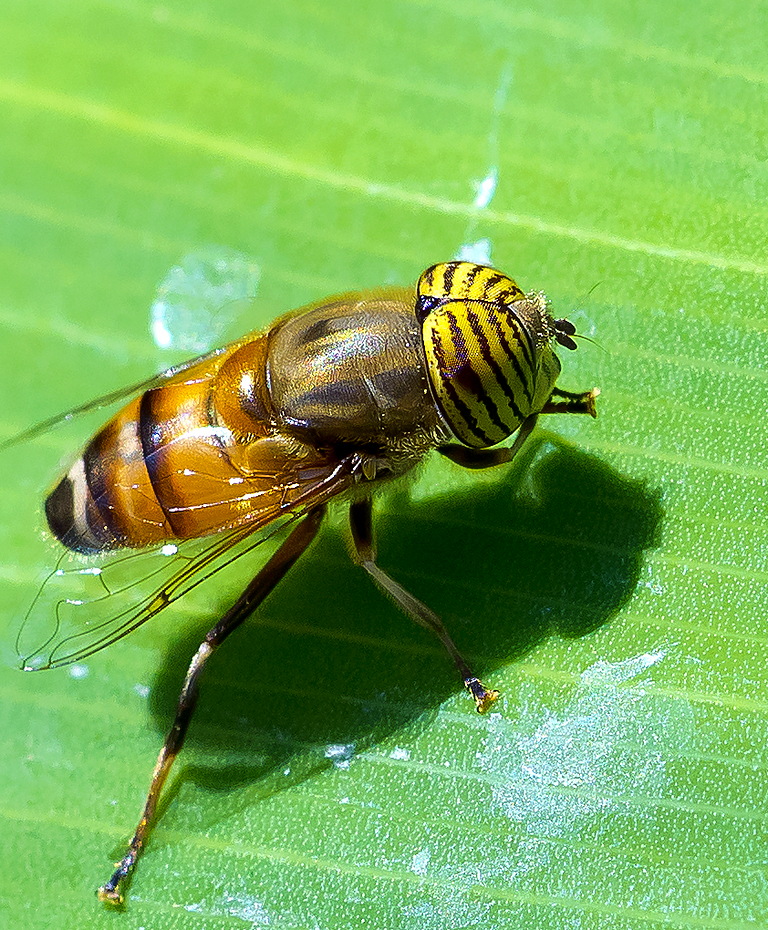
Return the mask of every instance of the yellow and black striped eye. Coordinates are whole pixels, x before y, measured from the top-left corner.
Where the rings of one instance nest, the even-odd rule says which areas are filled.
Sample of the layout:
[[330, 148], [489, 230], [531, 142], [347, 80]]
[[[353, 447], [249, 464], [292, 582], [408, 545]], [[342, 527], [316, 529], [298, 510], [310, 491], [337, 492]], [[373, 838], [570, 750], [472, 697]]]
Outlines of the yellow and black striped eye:
[[511, 435], [530, 413], [535, 393], [536, 358], [534, 345], [521, 321], [511, 309], [478, 301], [448, 301], [427, 315], [422, 324], [422, 334], [430, 381], [439, 407], [456, 437], [467, 446], [482, 448], [496, 444]]
[[515, 281], [505, 274], [489, 267], [465, 261], [456, 261], [436, 264], [427, 269], [421, 276], [417, 284], [417, 294], [416, 313], [420, 322], [437, 306], [449, 300], [473, 300], [504, 304], [508, 304], [521, 299], [525, 296]]
[[422, 325], [422, 336], [429, 378], [436, 402], [452, 432], [465, 445], [476, 448], [488, 447], [508, 438], [531, 414], [539, 411], [550, 395], [560, 368], [551, 343], [558, 337], [569, 340], [569, 328], [558, 329], [548, 310], [543, 295], [525, 295], [512, 279], [494, 269], [467, 262], [451, 262], [432, 266], [421, 277], [417, 285], [416, 313]]

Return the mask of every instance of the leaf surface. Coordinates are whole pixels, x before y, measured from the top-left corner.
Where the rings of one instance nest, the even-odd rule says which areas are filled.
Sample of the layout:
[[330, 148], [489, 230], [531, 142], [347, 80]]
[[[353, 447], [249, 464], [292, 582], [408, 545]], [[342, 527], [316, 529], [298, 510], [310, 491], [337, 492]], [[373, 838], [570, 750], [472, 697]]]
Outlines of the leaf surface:
[[[349, 563], [339, 518], [210, 669], [187, 749], [122, 915], [106, 912], [92, 897], [131, 831], [188, 662], [204, 632], [249, 576], [242, 565], [126, 640], [70, 669], [24, 675], [12, 669], [14, 631], [57, 552], [43, 534], [39, 501], [102, 415], [97, 413], [2, 454], [3, 666], [0, 670], [0, 914], [15, 928], [345, 928], [616, 930], [763, 927], [768, 911], [766, 816], [768, 709], [768, 464], [766, 460], [768, 135], [766, 5], [708, 0], [692, 15], [671, 3], [518, 6], [495, 0], [401, 0], [382, 4], [218, 1], [154, 4], [138, 0], [9, 0], [0, 17], [0, 383], [5, 397], [0, 438], [173, 364], [292, 308], [339, 291], [413, 282], [426, 265], [461, 255], [490, 260], [528, 288], [545, 290], [557, 312], [598, 343], [564, 355], [564, 389], [602, 388], [598, 419], [551, 417], [514, 468], [477, 476], [437, 462], [378, 502], [380, 564], [439, 612], [501, 699], [494, 714], [479, 718], [437, 645], [398, 614]], [[180, 267], [200, 300], [193, 317], [163, 316]]]

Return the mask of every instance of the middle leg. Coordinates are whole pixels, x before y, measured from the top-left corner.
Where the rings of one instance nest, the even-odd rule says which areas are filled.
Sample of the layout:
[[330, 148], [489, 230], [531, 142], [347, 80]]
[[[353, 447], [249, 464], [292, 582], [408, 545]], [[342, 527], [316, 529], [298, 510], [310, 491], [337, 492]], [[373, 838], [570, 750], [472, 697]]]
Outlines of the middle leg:
[[484, 713], [499, 696], [499, 691], [487, 689], [474, 674], [454, 643], [440, 618], [427, 606], [412, 595], [377, 565], [372, 526], [372, 510], [370, 498], [350, 504], [350, 523], [357, 561], [368, 573], [379, 588], [391, 597], [401, 609], [415, 622], [434, 633], [442, 643], [453, 660], [466, 687], [474, 698], [477, 712]]

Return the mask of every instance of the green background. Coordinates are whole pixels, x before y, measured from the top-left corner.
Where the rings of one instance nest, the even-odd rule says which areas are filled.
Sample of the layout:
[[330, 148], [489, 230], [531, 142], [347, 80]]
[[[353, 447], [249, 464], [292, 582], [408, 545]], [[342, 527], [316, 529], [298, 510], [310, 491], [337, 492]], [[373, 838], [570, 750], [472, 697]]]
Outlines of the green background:
[[4, 1], [0, 13], [0, 364], [1, 436], [179, 361], [185, 353], [157, 349], [147, 327], [158, 286], [185, 256], [240, 253], [260, 269], [256, 302], [227, 322], [209, 314], [216, 339], [263, 325], [284, 310], [337, 291], [413, 281], [424, 267], [470, 248], [552, 299], [555, 309], [600, 343], [564, 355], [563, 388], [602, 387], [598, 418], [548, 418], [516, 467], [478, 477], [437, 462], [378, 502], [381, 564], [438, 611], [501, 697], [496, 713], [479, 718], [437, 646], [393, 609], [348, 562], [338, 518], [263, 610], [216, 659], [162, 820], [134, 880], [127, 911], [107, 913], [92, 896], [132, 828], [190, 654], [203, 631], [248, 575], [243, 565], [129, 639], [71, 670], [24, 675], [12, 668], [15, 628], [57, 551], [44, 535], [39, 501], [58, 471], [99, 420], [97, 415], [2, 453], [0, 511], [4, 665], [0, 671], [0, 924], [16, 928], [278, 928], [282, 930], [517, 928], [744, 928], [768, 923], [766, 784], [768, 723], [766, 458], [768, 57], [766, 3], [593, 3], [418, 0], [385, 3], [101, 0]]

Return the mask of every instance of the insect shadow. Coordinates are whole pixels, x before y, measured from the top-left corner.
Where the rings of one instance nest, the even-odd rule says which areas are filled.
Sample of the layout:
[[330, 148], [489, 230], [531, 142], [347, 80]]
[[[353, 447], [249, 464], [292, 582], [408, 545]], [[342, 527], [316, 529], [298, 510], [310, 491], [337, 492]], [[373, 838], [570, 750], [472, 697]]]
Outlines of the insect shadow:
[[[657, 546], [662, 517], [658, 494], [549, 434], [535, 436], [512, 468], [496, 468], [493, 479], [427, 503], [413, 503], [402, 490], [389, 495], [386, 510], [376, 520], [380, 565], [441, 615], [460, 650], [469, 657], [477, 674], [493, 686], [493, 670], [523, 657], [548, 636], [582, 637], [607, 623], [629, 599], [638, 582], [644, 551]], [[454, 667], [435, 640], [398, 611], [349, 559], [338, 526], [329, 526], [288, 576], [216, 656], [201, 689], [201, 697], [176, 777], [162, 801], [160, 816], [186, 781], [214, 790], [229, 790], [248, 782], [259, 798], [293, 786], [332, 764], [335, 748], [362, 751], [425, 716], [462, 688]], [[159, 730], [167, 730], [188, 662], [213, 618], [208, 618], [198, 628], [174, 639], [152, 689], [151, 709]]]

